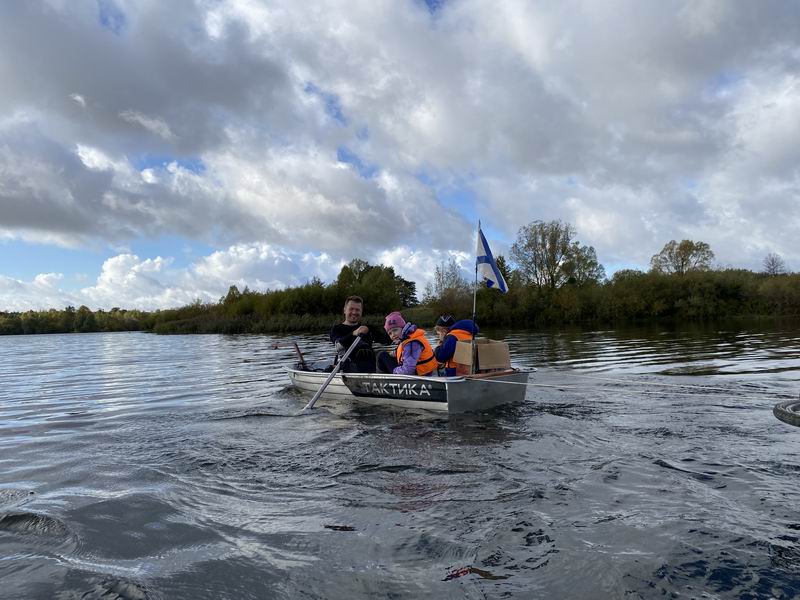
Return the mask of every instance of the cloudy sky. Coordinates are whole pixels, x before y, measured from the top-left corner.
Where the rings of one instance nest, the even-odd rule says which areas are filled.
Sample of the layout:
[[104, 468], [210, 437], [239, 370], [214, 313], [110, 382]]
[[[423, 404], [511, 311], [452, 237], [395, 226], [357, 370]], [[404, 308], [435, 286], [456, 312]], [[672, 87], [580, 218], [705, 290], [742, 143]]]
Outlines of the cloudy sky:
[[329, 282], [352, 257], [389, 265], [423, 289], [435, 263], [453, 256], [469, 268], [479, 217], [496, 254], [506, 254], [521, 224], [559, 218], [574, 225], [580, 242], [592, 245], [609, 273], [621, 268], [647, 268], [650, 257], [672, 238], [708, 241], [719, 265], [759, 269], [766, 253], [780, 253], [790, 270], [800, 268], [800, 4], [786, 1], [732, 2], [725, 0], [654, 1], [322, 0], [33, 0], [0, 2], [0, 310], [73, 306], [158, 308], [220, 297], [231, 283], [261, 289], [298, 285], [315, 276]]

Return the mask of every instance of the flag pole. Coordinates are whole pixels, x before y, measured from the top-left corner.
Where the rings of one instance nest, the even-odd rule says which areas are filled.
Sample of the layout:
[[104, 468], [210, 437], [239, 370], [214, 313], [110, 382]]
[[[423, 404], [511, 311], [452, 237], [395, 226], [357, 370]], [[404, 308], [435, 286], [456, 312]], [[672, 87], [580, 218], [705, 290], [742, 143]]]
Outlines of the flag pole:
[[[471, 350], [471, 361], [470, 374], [475, 374], [476, 370], [476, 364], [477, 356], [475, 338], [476, 312], [476, 300], [478, 284], [478, 262], [477, 251], [476, 249], [475, 264], [475, 280], [473, 290], [473, 304], [472, 319], [473, 325], [472, 329]], [[478, 229], [476, 243], [476, 247], [477, 249], [480, 238], [481, 224], [479, 219], [478, 224]]]

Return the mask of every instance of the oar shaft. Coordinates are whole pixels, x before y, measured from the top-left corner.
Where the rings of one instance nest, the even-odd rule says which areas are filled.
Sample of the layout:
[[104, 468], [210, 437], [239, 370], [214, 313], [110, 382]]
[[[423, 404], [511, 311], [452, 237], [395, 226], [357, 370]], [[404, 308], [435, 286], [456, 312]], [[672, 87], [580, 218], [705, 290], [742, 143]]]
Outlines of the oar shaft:
[[309, 402], [304, 408], [303, 410], [307, 410], [311, 409], [329, 384], [337, 374], [352, 352], [360, 342], [360, 337], [356, 336], [356, 338], [340, 361], [337, 364], [326, 380]]
[[302, 353], [299, 348], [298, 344], [295, 342], [293, 342], [293, 345], [296, 352], [299, 358], [299, 363], [304, 369], [308, 369], [308, 367], [305, 361]]

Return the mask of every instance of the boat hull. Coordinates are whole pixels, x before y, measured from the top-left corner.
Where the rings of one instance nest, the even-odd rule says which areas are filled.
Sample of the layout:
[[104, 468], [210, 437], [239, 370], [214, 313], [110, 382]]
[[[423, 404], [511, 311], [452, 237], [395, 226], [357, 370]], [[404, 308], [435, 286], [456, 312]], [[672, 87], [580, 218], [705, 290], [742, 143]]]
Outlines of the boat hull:
[[[529, 373], [514, 369], [506, 371], [472, 376], [446, 377], [429, 377], [382, 374], [351, 373], [337, 374], [323, 392], [322, 397], [327, 400], [352, 400], [368, 404], [390, 406], [408, 409], [420, 409], [452, 413], [479, 411], [506, 404], [524, 401]], [[292, 385], [302, 392], [314, 395], [330, 374], [324, 372], [287, 368]]]

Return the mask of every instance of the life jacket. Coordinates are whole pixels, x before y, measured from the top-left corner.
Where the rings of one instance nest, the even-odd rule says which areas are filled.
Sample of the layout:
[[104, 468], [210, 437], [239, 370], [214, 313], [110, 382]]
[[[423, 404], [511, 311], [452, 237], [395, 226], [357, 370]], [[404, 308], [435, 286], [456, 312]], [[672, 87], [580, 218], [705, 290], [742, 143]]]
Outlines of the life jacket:
[[416, 341], [422, 344], [423, 348], [416, 365], [416, 375], [426, 375], [437, 370], [438, 364], [435, 358], [433, 349], [425, 336], [425, 331], [421, 329], [417, 329], [409, 334], [407, 338], [401, 341], [398, 346], [396, 352], [396, 357], [398, 364], [402, 364], [402, 358], [405, 346], [412, 341]]
[[[468, 331], [459, 329], [451, 329], [445, 336], [445, 340], [446, 337], [451, 335], [459, 341], [471, 341], [473, 337], [472, 333]], [[452, 369], [454, 373], [456, 368], [456, 363], [453, 356], [445, 362], [442, 366], [447, 369]], [[444, 338], [443, 341], [444, 344]]]

